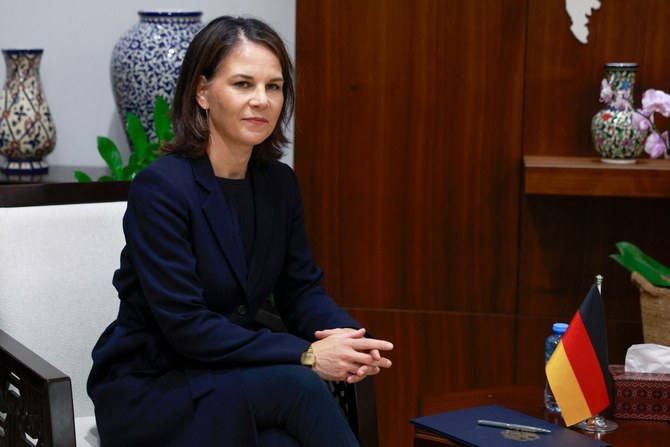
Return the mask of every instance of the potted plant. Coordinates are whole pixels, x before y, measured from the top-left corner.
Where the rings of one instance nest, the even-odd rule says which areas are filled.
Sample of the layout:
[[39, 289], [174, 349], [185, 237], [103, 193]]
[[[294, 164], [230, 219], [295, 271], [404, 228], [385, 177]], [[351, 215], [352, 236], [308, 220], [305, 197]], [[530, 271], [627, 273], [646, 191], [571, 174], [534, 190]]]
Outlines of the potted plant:
[[610, 256], [631, 272], [631, 280], [638, 288], [640, 292], [640, 302], [643, 333], [645, 343], [653, 343], [670, 346], [670, 269], [647, 255], [639, 248], [628, 242], [618, 242], [616, 245], [620, 253]]
[[[114, 181], [131, 180], [143, 169], [160, 156], [159, 148], [162, 144], [170, 141], [173, 137], [169, 113], [169, 106], [163, 97], [158, 96], [155, 103], [153, 112], [154, 122], [154, 129], [159, 140], [150, 142], [143, 124], [135, 114], [128, 112], [127, 117], [127, 132], [131, 143], [132, 151], [127, 164], [125, 166], [120, 152], [115, 143], [110, 138], [99, 136], [97, 140], [98, 151], [110, 170], [111, 174], [101, 176], [97, 181]], [[78, 182], [89, 182], [93, 181], [89, 175], [81, 171], [75, 171], [74, 176]]]

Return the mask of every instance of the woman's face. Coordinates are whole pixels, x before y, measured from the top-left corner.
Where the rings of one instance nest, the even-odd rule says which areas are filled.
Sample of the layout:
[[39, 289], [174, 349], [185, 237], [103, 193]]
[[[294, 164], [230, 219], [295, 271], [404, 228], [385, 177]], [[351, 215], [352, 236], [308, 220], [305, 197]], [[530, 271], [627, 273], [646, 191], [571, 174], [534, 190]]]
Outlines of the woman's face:
[[283, 84], [282, 69], [278, 58], [265, 46], [244, 40], [238, 44], [222, 62], [215, 76], [208, 83], [203, 77], [197, 93], [197, 100], [201, 108], [208, 110], [208, 124], [211, 136], [210, 143], [215, 148], [222, 143], [230, 149], [241, 148], [249, 151], [270, 136], [276, 126], [284, 101], [282, 88]]

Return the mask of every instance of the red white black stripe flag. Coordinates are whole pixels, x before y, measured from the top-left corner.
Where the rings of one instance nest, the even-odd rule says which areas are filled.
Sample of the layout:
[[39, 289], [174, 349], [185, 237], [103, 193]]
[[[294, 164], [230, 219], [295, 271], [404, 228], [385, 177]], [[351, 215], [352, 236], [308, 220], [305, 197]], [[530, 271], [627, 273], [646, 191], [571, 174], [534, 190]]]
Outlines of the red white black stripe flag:
[[594, 416], [609, 406], [610, 402], [611, 379], [608, 370], [607, 340], [606, 321], [603, 302], [598, 287], [594, 284], [581, 306], [574, 316], [545, 368], [547, 379], [567, 426], [573, 425], [583, 420]]

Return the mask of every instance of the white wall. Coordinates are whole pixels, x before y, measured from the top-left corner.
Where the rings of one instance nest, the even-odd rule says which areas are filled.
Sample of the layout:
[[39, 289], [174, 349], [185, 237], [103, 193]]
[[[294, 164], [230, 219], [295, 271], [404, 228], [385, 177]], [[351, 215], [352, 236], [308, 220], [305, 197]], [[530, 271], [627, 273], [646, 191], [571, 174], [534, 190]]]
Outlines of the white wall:
[[[50, 165], [105, 166], [95, 147], [97, 135], [110, 137], [121, 148], [127, 160], [128, 150], [121, 122], [116, 112], [112, 93], [109, 68], [112, 49], [119, 37], [138, 21], [138, 10], [190, 10], [203, 12], [203, 23], [225, 14], [237, 15], [248, 14], [264, 20], [274, 27], [285, 40], [291, 54], [295, 55], [295, 0], [144, 0], [140, 2], [129, 0], [29, 0], [16, 1], [2, 0], [0, 4], [0, 48], [44, 48], [40, 69], [42, 84], [56, 125], [57, 141], [54, 151], [46, 158]], [[4, 62], [0, 64], [0, 80], [5, 81], [6, 68]], [[290, 147], [284, 160], [292, 165], [293, 155]]]

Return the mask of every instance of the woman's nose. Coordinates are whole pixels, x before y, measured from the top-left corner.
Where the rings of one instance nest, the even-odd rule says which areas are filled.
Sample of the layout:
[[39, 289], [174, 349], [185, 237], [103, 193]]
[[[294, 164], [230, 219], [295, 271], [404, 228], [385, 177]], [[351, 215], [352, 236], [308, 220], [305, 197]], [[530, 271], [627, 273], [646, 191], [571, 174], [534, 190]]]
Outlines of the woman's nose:
[[268, 106], [269, 100], [264, 88], [256, 88], [254, 92], [250, 101], [251, 107], [258, 107], [263, 108]]

